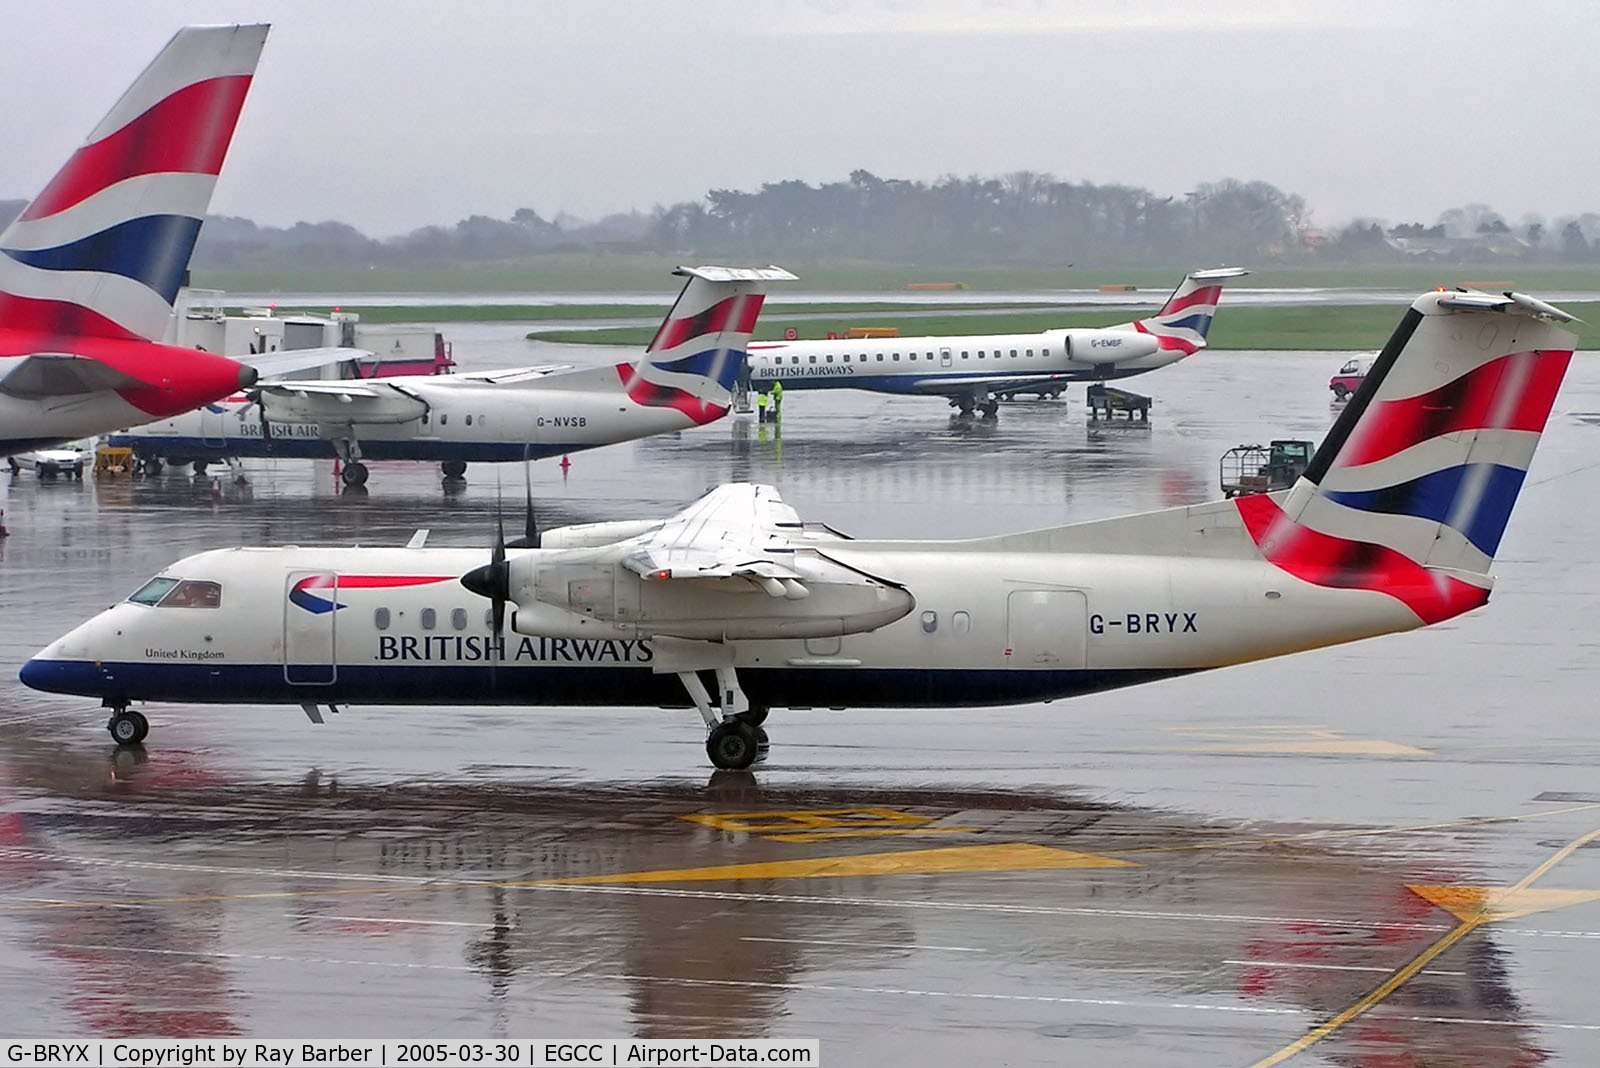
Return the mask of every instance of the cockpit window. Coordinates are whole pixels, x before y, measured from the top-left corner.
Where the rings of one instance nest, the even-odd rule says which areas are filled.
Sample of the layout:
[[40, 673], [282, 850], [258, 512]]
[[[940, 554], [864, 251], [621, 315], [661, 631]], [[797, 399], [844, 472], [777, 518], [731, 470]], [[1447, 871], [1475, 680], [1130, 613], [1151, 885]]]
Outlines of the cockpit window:
[[221, 589], [218, 583], [207, 581], [185, 580], [180, 582], [160, 600], [159, 607], [195, 608], [220, 608], [221, 596]]
[[179, 583], [177, 579], [157, 577], [152, 579], [127, 599], [131, 602], [148, 605], [155, 605]]

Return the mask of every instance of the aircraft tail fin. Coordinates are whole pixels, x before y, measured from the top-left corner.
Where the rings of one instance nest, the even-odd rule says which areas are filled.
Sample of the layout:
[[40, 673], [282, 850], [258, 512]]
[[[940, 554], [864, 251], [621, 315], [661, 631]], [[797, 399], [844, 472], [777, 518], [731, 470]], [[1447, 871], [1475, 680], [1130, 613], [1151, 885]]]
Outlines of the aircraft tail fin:
[[638, 405], [677, 408], [700, 425], [723, 416], [731, 406], [733, 390], [748, 357], [748, 347], [770, 281], [795, 280], [795, 276], [780, 267], [747, 268], [703, 267], [678, 267], [673, 274], [687, 278], [683, 289], [640, 361], [616, 366], [626, 393]]
[[162, 339], [268, 31], [267, 25], [187, 26], [173, 37], [38, 196], [0, 236], [0, 327], [67, 335]]
[[1248, 533], [1262, 554], [1278, 567], [1318, 585], [1377, 590], [1401, 599], [1428, 624], [1483, 605], [1491, 588], [1490, 568], [1575, 347], [1576, 337], [1558, 324], [1574, 317], [1537, 299], [1510, 292], [1498, 295], [1458, 289], [1419, 296], [1295, 486], [1285, 494], [1237, 498], [1235, 502]]
[[1128, 324], [1134, 330], [1154, 336], [1162, 350], [1177, 350], [1188, 356], [1203, 348], [1225, 285], [1230, 281], [1251, 273], [1243, 268], [1226, 267], [1194, 271], [1185, 276], [1156, 315]]

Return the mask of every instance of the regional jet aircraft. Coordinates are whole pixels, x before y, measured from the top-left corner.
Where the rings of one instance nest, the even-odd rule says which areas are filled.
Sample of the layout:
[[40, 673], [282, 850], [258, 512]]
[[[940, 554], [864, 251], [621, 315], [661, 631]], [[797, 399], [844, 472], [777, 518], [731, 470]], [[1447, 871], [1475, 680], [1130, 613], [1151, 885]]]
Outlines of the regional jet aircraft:
[[259, 372], [288, 370], [327, 361], [327, 350], [244, 365], [220, 356], [160, 343], [268, 31], [267, 25], [188, 27], [178, 32], [32, 203], [0, 235], [0, 456], [24, 452], [186, 411], [253, 384]]
[[20, 672], [29, 687], [98, 698], [113, 711], [108, 726], [118, 743], [139, 743], [149, 726], [132, 702], [299, 703], [319, 723], [322, 709], [350, 702], [458, 705], [695, 705], [707, 727], [707, 753], [719, 768], [746, 768], [765, 749], [765, 714], [776, 706], [987, 706], [1067, 697], [1435, 624], [1487, 603], [1494, 556], [1575, 346], [1564, 311], [1523, 295], [1441, 290], [1418, 297], [1300, 479], [1290, 490], [1015, 534], [956, 541], [859, 541], [801, 521], [770, 487], [726, 484], [666, 521], [609, 522], [549, 530], [538, 547], [510, 552], [499, 538], [487, 562], [471, 549], [389, 548], [235, 548], [189, 556], [37, 654]]
[[447, 478], [463, 476], [468, 462], [498, 462], [537, 459], [701, 425], [726, 415], [768, 283], [795, 277], [778, 267], [756, 268], [680, 267], [673, 273], [686, 278], [684, 289], [639, 361], [577, 370], [556, 366], [438, 376], [420, 375], [346, 381], [277, 381], [183, 415], [113, 436], [110, 444], [131, 447], [145, 462], [233, 460], [241, 457], [340, 458], [344, 482], [360, 486], [369, 476], [363, 458], [439, 461]]
[[1069, 328], [1022, 334], [771, 342], [752, 345], [751, 384], [761, 391], [780, 381], [785, 390], [846, 388], [910, 395], [942, 396], [966, 415], [979, 408], [989, 418], [998, 412], [998, 398], [1016, 393], [1059, 388], [1070, 382], [1126, 378], [1172, 364], [1202, 349], [1225, 284], [1250, 272], [1237, 268], [1219, 268], [1189, 273], [1154, 317], [1102, 328]]

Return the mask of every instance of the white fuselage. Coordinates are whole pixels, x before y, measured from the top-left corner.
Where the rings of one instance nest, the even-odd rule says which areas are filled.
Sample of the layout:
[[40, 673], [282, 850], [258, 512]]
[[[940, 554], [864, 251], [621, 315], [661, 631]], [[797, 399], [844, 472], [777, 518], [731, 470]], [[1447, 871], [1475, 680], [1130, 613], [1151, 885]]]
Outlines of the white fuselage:
[[847, 388], [906, 394], [951, 395], [989, 390], [1003, 392], [1002, 384], [1010, 380], [1104, 380], [1140, 374], [1177, 362], [1186, 355], [1179, 349], [1160, 349], [1155, 338], [1130, 329], [1074, 329], [1036, 333], [906, 338], [840, 339], [756, 343], [751, 346], [751, 381], [758, 389], [779, 381], [787, 389]]
[[[1325, 588], [1300, 581], [1257, 557], [1190, 558], [1006, 548], [987, 542], [862, 542], [822, 538], [815, 548], [843, 566], [899, 584], [916, 598], [911, 612], [877, 629], [838, 637], [731, 641], [734, 663], [752, 701], [769, 706], [964, 706], [1049, 700], [1416, 627], [1421, 622], [1399, 602], [1375, 591]], [[649, 626], [583, 627], [584, 638], [518, 633], [513, 620], [498, 643], [491, 632], [487, 601], [464, 589], [457, 577], [486, 562], [487, 552], [469, 549], [244, 548], [193, 555], [162, 574], [220, 584], [220, 605], [212, 608], [117, 604], [58, 640], [29, 662], [22, 677], [32, 687], [101, 697], [111, 704], [140, 699], [215, 703], [391, 703], [457, 705], [685, 705], [683, 684], [662, 669]], [[617, 568], [617, 596], [636, 577]]]
[[339, 455], [335, 442], [353, 441], [361, 459], [484, 462], [535, 459], [692, 427], [696, 423], [678, 409], [635, 404], [619, 389], [562, 388], [563, 375], [549, 375], [526, 383], [484, 382], [457, 376], [398, 377], [374, 380], [385, 394], [375, 401], [351, 405], [345, 422], [338, 422], [338, 402], [312, 394], [307, 404], [297, 405], [294, 398], [275, 399], [268, 411], [285, 417], [268, 420], [270, 433], [264, 432], [259, 407], [242, 394], [207, 407], [116, 434], [111, 443], [132, 447], [139, 455], [194, 459], [238, 457], [333, 458]]

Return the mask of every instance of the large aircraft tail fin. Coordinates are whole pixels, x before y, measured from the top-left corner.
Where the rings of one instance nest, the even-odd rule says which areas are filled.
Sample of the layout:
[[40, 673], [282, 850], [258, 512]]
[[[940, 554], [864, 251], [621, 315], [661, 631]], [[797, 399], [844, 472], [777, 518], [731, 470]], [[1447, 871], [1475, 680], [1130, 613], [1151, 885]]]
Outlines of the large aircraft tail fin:
[[739, 268], [706, 266], [677, 268], [673, 273], [687, 278], [684, 288], [640, 360], [616, 366], [626, 393], [638, 405], [677, 408], [699, 425], [722, 417], [731, 406], [733, 389], [746, 362], [748, 348], [769, 282], [796, 278], [781, 267]]
[[1459, 290], [1428, 293], [1416, 300], [1297, 484], [1285, 495], [1242, 497], [1235, 501], [1251, 538], [1270, 562], [1317, 585], [1378, 590], [1401, 599], [1426, 623], [1437, 622], [1485, 603], [1491, 586], [1490, 568], [1575, 347], [1576, 336], [1557, 325], [1573, 317], [1548, 304], [1513, 292], [1499, 295]]
[[1203, 348], [1225, 285], [1228, 281], [1250, 274], [1246, 269], [1225, 267], [1190, 272], [1179, 284], [1156, 315], [1125, 325], [1131, 329], [1154, 336], [1161, 350], [1177, 350], [1188, 356]]
[[70, 335], [161, 340], [268, 31], [267, 25], [187, 27], [178, 32], [35, 199], [0, 236], [0, 327]]

